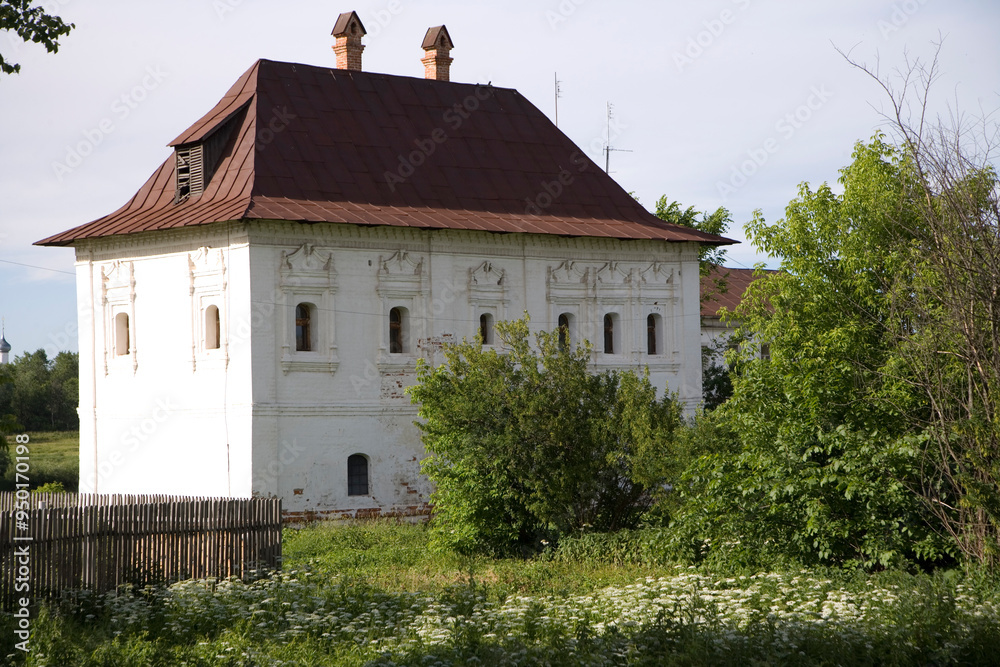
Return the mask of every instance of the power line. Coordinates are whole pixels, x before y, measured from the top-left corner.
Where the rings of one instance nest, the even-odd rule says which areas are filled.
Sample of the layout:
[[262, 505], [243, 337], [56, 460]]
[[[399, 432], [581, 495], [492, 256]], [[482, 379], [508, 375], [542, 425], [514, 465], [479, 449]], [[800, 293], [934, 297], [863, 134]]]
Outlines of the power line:
[[77, 273], [67, 271], [34, 265], [17, 262], [9, 260], [0, 259], [0, 263], [3, 263], [43, 270], [61, 273], [75, 276]]

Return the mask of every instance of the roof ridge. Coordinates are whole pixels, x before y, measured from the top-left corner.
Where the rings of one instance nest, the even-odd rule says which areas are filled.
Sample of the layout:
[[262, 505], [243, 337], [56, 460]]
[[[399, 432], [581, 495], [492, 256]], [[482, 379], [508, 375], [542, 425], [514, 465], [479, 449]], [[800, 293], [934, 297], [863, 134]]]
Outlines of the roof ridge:
[[[661, 221], [637, 202], [539, 109], [514, 89], [257, 59], [212, 108], [169, 144], [175, 147], [203, 142], [201, 149], [191, 149], [191, 173], [201, 174], [198, 187], [178, 199], [177, 157], [169, 156], [125, 206], [108, 216], [37, 242], [46, 245], [66, 245], [83, 239], [200, 225], [236, 219], [264, 219], [524, 233], [725, 244], [733, 241]], [[228, 122], [234, 123], [231, 136], [216, 134]]]
[[167, 145], [172, 147], [203, 140], [236, 114], [257, 94], [257, 78], [262, 60], [258, 59], [237, 81], [211, 110], [204, 115]]
[[491, 80], [485, 83], [481, 82], [445, 81], [434, 79], [429, 79], [424, 76], [409, 74], [403, 74], [362, 70], [351, 70], [338, 68], [333, 65], [319, 65], [307, 63], [302, 63], [264, 58], [260, 58], [255, 63], [265, 63], [269, 65], [286, 66], [297, 68], [306, 68], [312, 70], [325, 70], [337, 75], [353, 76], [406, 80], [412, 82], [420, 82], [429, 86], [437, 84], [450, 84], [456, 86], [468, 86], [472, 87], [483, 86], [489, 86], [496, 89], [510, 91], [520, 95], [516, 88], [496, 85]]

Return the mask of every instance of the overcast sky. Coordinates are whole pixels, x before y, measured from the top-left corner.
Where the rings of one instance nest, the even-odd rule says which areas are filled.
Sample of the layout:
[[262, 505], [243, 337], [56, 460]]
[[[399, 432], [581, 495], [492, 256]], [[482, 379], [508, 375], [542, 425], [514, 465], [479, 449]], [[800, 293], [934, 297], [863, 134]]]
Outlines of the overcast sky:
[[[942, 35], [941, 76], [934, 90], [936, 111], [992, 112], [1000, 106], [1000, 3], [995, 0], [617, 0], [371, 0], [339, 5], [328, 0], [169, 0], [47, 0], [45, 7], [77, 25], [55, 56], [0, 31], [0, 53], [23, 66], [20, 74], [0, 78], [0, 308], [15, 355], [40, 348], [77, 350], [73, 249], [31, 247], [34, 241], [110, 213], [126, 202], [171, 152], [165, 145], [211, 108], [256, 58], [334, 66], [331, 30], [339, 12], [356, 10], [367, 29], [364, 70], [423, 77], [421, 41], [427, 28], [445, 23], [454, 41], [452, 80], [514, 87], [554, 119], [554, 75], [561, 81], [558, 126], [601, 165], [607, 134], [607, 104], [612, 102], [611, 145], [629, 151], [611, 153], [611, 175], [650, 210], [660, 194], [705, 211], [727, 206], [735, 220], [730, 236], [744, 241], [743, 224], [760, 208], [768, 221], [777, 221], [802, 182], [835, 182], [856, 141], [868, 139], [880, 126], [885, 101], [875, 83], [845, 62], [836, 46], [888, 73], [909, 58], [929, 58]], [[730, 250], [730, 266], [777, 265], [745, 243]]]

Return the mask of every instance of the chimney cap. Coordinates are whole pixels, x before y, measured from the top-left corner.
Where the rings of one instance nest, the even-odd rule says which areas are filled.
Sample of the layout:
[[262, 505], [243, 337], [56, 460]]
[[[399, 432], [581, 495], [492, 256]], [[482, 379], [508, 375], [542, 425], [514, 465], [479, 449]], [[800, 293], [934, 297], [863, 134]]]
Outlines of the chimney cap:
[[[331, 34], [333, 36], [348, 36], [348, 32], [355, 33], [360, 29], [360, 36], [366, 35], [367, 32], [360, 19], [355, 11], [340, 13]], [[353, 28], [356, 24], [357, 28]]]
[[432, 49], [436, 47], [439, 48], [450, 49], [455, 47], [445, 25], [428, 28], [421, 47], [426, 50]]

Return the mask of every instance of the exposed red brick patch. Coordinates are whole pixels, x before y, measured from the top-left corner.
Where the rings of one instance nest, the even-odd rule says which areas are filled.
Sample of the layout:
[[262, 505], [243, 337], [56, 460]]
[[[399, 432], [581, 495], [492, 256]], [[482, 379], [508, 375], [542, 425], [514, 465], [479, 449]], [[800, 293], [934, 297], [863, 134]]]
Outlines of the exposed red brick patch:
[[425, 520], [431, 516], [431, 506], [427, 503], [402, 507], [384, 511], [379, 508], [365, 508], [354, 510], [311, 510], [296, 512], [283, 512], [283, 522], [291, 524], [308, 523], [323, 520], [343, 521], [358, 520], [370, 520], [391, 518], [413, 520]]

